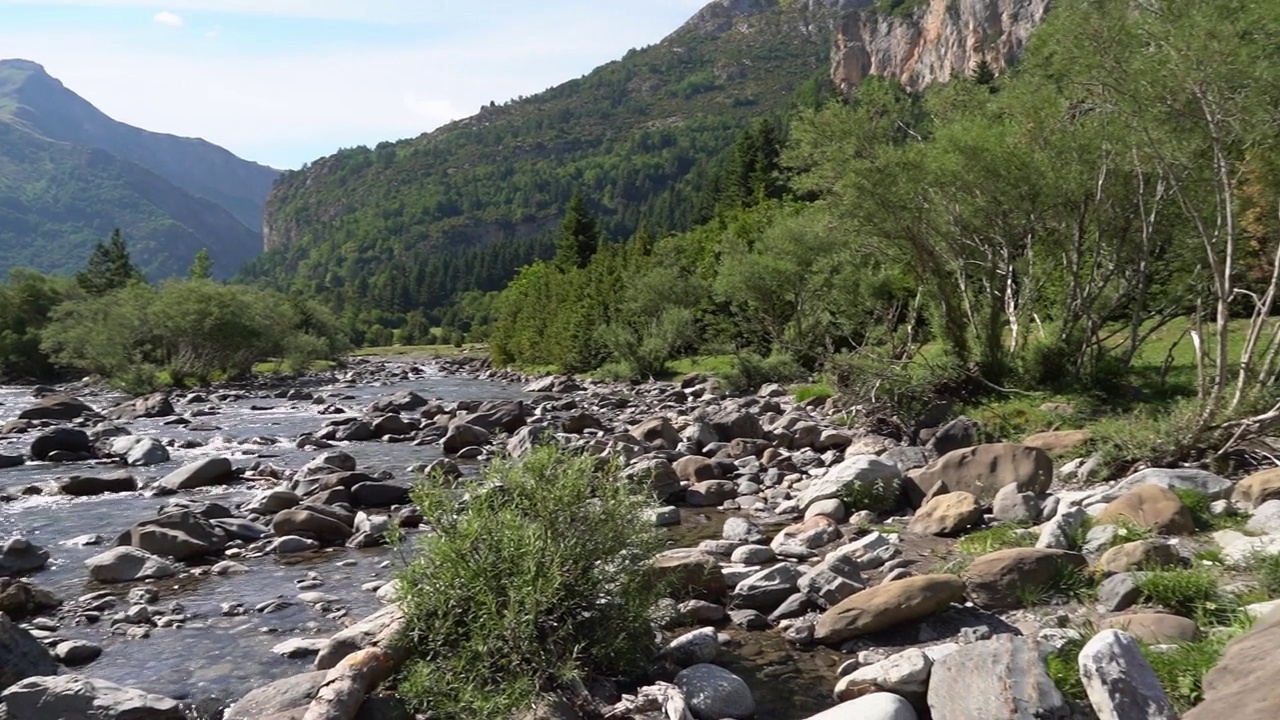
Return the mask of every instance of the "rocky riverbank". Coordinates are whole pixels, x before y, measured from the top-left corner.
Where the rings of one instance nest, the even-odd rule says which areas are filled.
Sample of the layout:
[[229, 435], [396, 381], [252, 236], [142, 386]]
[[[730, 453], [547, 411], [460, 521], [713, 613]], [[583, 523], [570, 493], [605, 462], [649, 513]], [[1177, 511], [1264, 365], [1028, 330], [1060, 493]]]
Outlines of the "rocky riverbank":
[[[654, 561], [679, 582], [661, 623], [667, 646], [654, 665], [653, 685], [594, 700], [610, 718], [953, 720], [1004, 718], [1174, 717], [1179, 697], [1166, 693], [1138, 646], [1172, 648], [1228, 631], [1200, 611], [1210, 602], [1261, 617], [1278, 591], [1248, 568], [1259, 555], [1280, 553], [1280, 474], [1273, 470], [1235, 481], [1195, 469], [1150, 469], [1113, 482], [1084, 484], [1094, 474], [1089, 457], [1064, 461], [1087, 437], [1049, 431], [1011, 444], [980, 444], [976, 424], [962, 417], [898, 432], [835, 401], [796, 402], [778, 385], [744, 397], [726, 396], [712, 377], [628, 386], [557, 378], [530, 380], [474, 360], [431, 364], [368, 361], [307, 381], [150, 396], [107, 406], [45, 388], [0, 409], [0, 467], [0, 520], [16, 528], [48, 503], [80, 511], [115, 495], [137, 500], [110, 513], [111, 530], [79, 538], [14, 537], [0, 557], [0, 657], [6, 670], [0, 702], [12, 718], [30, 718], [30, 708], [97, 703], [94, 718], [118, 718], [128, 704], [154, 707], [150, 717], [262, 718], [319, 717], [315, 698], [344, 658], [375, 651], [396, 616], [392, 558], [383, 546], [393, 525], [414, 532], [422, 519], [408, 498], [412, 479], [424, 471], [464, 478], [498, 453], [520, 456], [545, 441], [625, 461], [625, 474], [648, 481], [659, 504], [653, 522], [669, 528], [671, 548]], [[268, 636], [280, 662], [250, 695], [172, 698], [123, 686], [147, 687], [142, 659], [135, 680], [119, 670], [109, 682], [94, 671], [120, 658], [142, 658], [163, 633], [216, 628]], [[1228, 586], [1197, 605], [1153, 587], [1182, 573]], [[406, 717], [393, 698], [371, 694], [360, 717]], [[75, 572], [80, 593], [57, 598], [41, 577]], [[451, 376], [482, 383], [449, 393], [432, 393]], [[261, 622], [273, 616], [293, 619], [288, 639]], [[211, 438], [233, 423], [253, 435]], [[277, 417], [276, 434], [262, 434], [261, 416]], [[541, 718], [574, 717], [548, 708]]]

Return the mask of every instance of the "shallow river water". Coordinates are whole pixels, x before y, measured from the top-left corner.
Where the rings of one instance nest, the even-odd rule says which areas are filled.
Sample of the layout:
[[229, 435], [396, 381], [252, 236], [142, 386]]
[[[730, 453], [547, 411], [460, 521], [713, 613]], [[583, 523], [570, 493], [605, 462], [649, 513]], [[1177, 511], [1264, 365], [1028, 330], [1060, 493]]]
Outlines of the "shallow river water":
[[[309, 659], [287, 659], [270, 652], [273, 645], [294, 637], [325, 637], [340, 628], [339, 623], [302, 602], [272, 613], [222, 617], [220, 605], [239, 601], [249, 608], [276, 598], [294, 600], [300, 591], [293, 584], [314, 570], [325, 582], [314, 590], [336, 596], [356, 619], [378, 609], [375, 596], [359, 587], [371, 581], [389, 579], [396, 570], [379, 566], [393, 555], [386, 549], [364, 550], [336, 548], [308, 558], [271, 556], [241, 561], [251, 569], [247, 574], [154, 581], [161, 594], [160, 609], [178, 601], [193, 620], [180, 627], [153, 629], [149, 638], [132, 640], [110, 635], [106, 621], [92, 625], [64, 624], [57, 632], [58, 637], [90, 640], [105, 647], [101, 658], [77, 672], [181, 699], [216, 697], [233, 701], [255, 686], [309, 669]], [[26, 497], [0, 506], [0, 539], [18, 534], [46, 548], [53, 556], [48, 566], [30, 579], [67, 600], [104, 588], [124, 594], [128, 586], [103, 586], [89, 581], [82, 561], [109, 548], [115, 537], [136, 522], [153, 516], [168, 498], [147, 497], [140, 492], [78, 499], [58, 496]], [[310, 403], [259, 397], [201, 406], [218, 414], [195, 420], [212, 428], [200, 431], [150, 418], [127, 423], [134, 434], [162, 438], [201, 440], [205, 446], [187, 450], [171, 448], [171, 462], [132, 471], [141, 484], [199, 458], [220, 454], [243, 466], [257, 460], [296, 470], [318, 453], [294, 449], [294, 438], [319, 429], [327, 419]], [[357, 411], [374, 399], [406, 389], [443, 401], [509, 399], [523, 396], [516, 386], [431, 373], [416, 380], [378, 385], [309, 387], [309, 391], [334, 397], [342, 407]], [[439, 447], [367, 442], [340, 444], [369, 473], [386, 470], [406, 479], [408, 466], [439, 457]], [[0, 490], [16, 494], [20, 488], [75, 474], [107, 473], [120, 468], [33, 463], [0, 472]], [[229, 505], [243, 501], [260, 488], [247, 485], [183, 493], [180, 497], [216, 501]], [[0, 418], [11, 418], [32, 402], [31, 388], [0, 386]], [[0, 454], [24, 454], [30, 442], [30, 435], [0, 439]], [[80, 394], [81, 398], [99, 410], [110, 407], [123, 398]], [[103, 545], [80, 547], [67, 542], [86, 533], [103, 535]], [[276, 445], [262, 445], [249, 441], [262, 436], [280, 439]], [[192, 408], [177, 404], [180, 414]]]

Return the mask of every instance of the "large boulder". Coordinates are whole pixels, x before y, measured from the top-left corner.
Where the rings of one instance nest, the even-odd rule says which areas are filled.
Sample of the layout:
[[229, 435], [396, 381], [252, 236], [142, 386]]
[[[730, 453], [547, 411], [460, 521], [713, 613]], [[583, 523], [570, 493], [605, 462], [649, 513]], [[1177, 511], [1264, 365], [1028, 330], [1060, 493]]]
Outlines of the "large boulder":
[[49, 553], [44, 549], [21, 537], [15, 537], [7, 540], [0, 547], [0, 577], [9, 577], [21, 575], [41, 569], [46, 565], [50, 557]]
[[459, 422], [481, 428], [491, 433], [501, 431], [511, 434], [526, 424], [526, 409], [522, 401], [496, 402], [484, 403], [474, 412], [460, 417]]
[[226, 457], [210, 457], [188, 464], [172, 472], [160, 481], [157, 485], [175, 491], [191, 490], [206, 487], [227, 484], [236, 479], [232, 463]]
[[633, 427], [629, 431], [632, 436], [651, 449], [658, 450], [676, 450], [680, 444], [681, 439], [679, 434], [666, 417], [655, 417], [644, 421]]
[[798, 549], [802, 554], [806, 550], [815, 550], [826, 546], [842, 538], [838, 525], [833, 519], [825, 515], [816, 515], [799, 523], [784, 528], [772, 539], [771, 548], [780, 555], [788, 556], [788, 549]]
[[1177, 720], [1177, 715], [1153, 669], [1143, 654], [1138, 643], [1132, 636], [1117, 630], [1104, 630], [1093, 637], [1078, 654], [1079, 673], [1098, 720], [1129, 720], [1134, 717], [1149, 720]]
[[819, 643], [832, 645], [842, 643], [851, 638], [869, 634], [928, 617], [964, 599], [964, 583], [954, 575], [930, 575], [900, 580], [867, 589], [850, 596], [822, 614], [816, 624], [814, 638]]
[[378, 636], [394, 626], [404, 622], [404, 612], [397, 604], [390, 604], [375, 613], [340, 631], [331, 637], [320, 651], [314, 663], [314, 670], [327, 670], [332, 668], [348, 656], [373, 645]]
[[167, 393], [161, 392], [145, 396], [122, 404], [108, 411], [106, 415], [109, 419], [129, 421], [141, 418], [163, 418], [172, 416], [176, 413]]
[[1280, 646], [1280, 607], [1255, 622], [1250, 631], [1230, 642], [1226, 647], [1216, 665], [1203, 678], [1204, 701], [1183, 715], [1182, 720], [1272, 720], [1280, 717], [1280, 695], [1274, 684], [1276, 648]]
[[133, 492], [138, 489], [137, 481], [134, 477], [126, 473], [117, 473], [104, 476], [71, 476], [58, 481], [58, 489], [62, 494], [75, 497], [94, 496], [109, 493]]
[[360, 483], [351, 488], [351, 496], [355, 507], [370, 508], [387, 508], [409, 502], [411, 488], [406, 485], [382, 481]]
[[370, 405], [369, 410], [374, 413], [396, 413], [411, 412], [425, 407], [429, 404], [428, 400], [414, 392], [405, 390], [391, 396], [379, 399]]
[[[0, 689], [8, 687], [24, 679], [35, 676], [53, 675], [58, 672], [58, 664], [48, 649], [37, 640], [26, 630], [12, 622], [6, 615], [0, 613]], [[10, 716], [17, 718], [37, 718], [36, 714], [25, 716]]]
[[1100, 524], [1112, 524], [1122, 521], [1128, 521], [1162, 535], [1188, 535], [1194, 533], [1195, 525], [1190, 511], [1175, 493], [1161, 485], [1147, 484], [1138, 486], [1112, 501], [1104, 509], [1097, 519]]
[[984, 555], [973, 562], [963, 575], [968, 597], [979, 607], [990, 610], [1022, 607], [1027, 593], [1052, 589], [1065, 572], [1084, 572], [1089, 564], [1081, 554], [1061, 550], [1033, 548], [1013, 548]]
[[37, 420], [70, 421], [94, 413], [93, 409], [81, 400], [63, 395], [49, 395], [39, 399], [36, 403], [20, 412], [18, 416], [19, 420]]
[[180, 511], [137, 523], [130, 530], [127, 544], [157, 555], [170, 557], [180, 561], [184, 561], [220, 553], [230, 541], [224, 529], [204, 517], [187, 511]]
[[1092, 432], [1084, 428], [1084, 430], [1076, 430], [1048, 431], [1034, 434], [1024, 439], [1024, 445], [1041, 449], [1053, 456], [1059, 456], [1068, 454], [1088, 443], [1092, 438]]
[[1280, 468], [1273, 468], [1250, 475], [1236, 484], [1232, 494], [1232, 501], [1251, 507], [1256, 507], [1270, 500], [1280, 500]]
[[780, 563], [760, 571], [739, 582], [732, 593], [732, 606], [737, 609], [752, 609], [764, 611], [771, 611], [798, 592], [798, 584], [805, 571], [797, 565], [788, 563]]
[[862, 667], [841, 678], [836, 687], [835, 695], [838, 700], [849, 700], [875, 692], [889, 692], [914, 700], [919, 706], [924, 707], [933, 660], [924, 650], [912, 648], [898, 653], [882, 661]]
[[353, 535], [352, 526], [336, 518], [335, 513], [328, 513], [321, 509], [326, 506], [312, 505], [303, 505], [278, 512], [273, 519], [271, 528], [277, 536], [299, 535], [313, 537], [327, 544], [343, 544]]
[[999, 635], [993, 638], [965, 645], [936, 661], [933, 666], [927, 696], [928, 704], [933, 720], [1067, 720], [1071, 717], [1070, 706], [1049, 677], [1036, 640], [1012, 635]]
[[907, 528], [908, 532], [921, 535], [954, 536], [981, 522], [983, 518], [983, 509], [972, 494], [965, 492], [954, 492], [932, 498], [912, 518]]
[[81, 430], [70, 428], [57, 428], [43, 433], [34, 438], [29, 449], [30, 456], [37, 460], [47, 460], [54, 452], [62, 452], [83, 455], [91, 453], [92, 447], [90, 439], [87, 433]]
[[724, 474], [719, 464], [712, 460], [701, 456], [691, 455], [676, 461], [673, 466], [680, 480], [691, 484], [724, 478]]
[[727, 583], [720, 564], [712, 555], [696, 549], [682, 548], [659, 553], [654, 561], [654, 567], [674, 597], [678, 599], [693, 599], [715, 602], [723, 601], [728, 592]]
[[1097, 563], [1096, 570], [1104, 576], [1109, 576], [1139, 570], [1150, 570], [1178, 566], [1183, 562], [1176, 547], [1171, 543], [1158, 540], [1141, 540], [1113, 547], [1104, 553]]
[[805, 720], [918, 720], [918, 714], [907, 700], [895, 694], [883, 692], [876, 692], [844, 703], [815, 715], [811, 716]]
[[165, 446], [153, 438], [131, 435], [113, 439], [111, 443], [110, 454], [124, 459], [127, 465], [139, 467], [156, 465], [170, 461], [170, 453]]
[[186, 720], [187, 716], [177, 701], [165, 697], [118, 685], [107, 681], [71, 675], [28, 678], [10, 687], [0, 694], [0, 703], [10, 718], [35, 720], [44, 718], [70, 720]]
[[664, 501], [682, 492], [682, 485], [678, 474], [670, 463], [664, 459], [648, 457], [639, 460], [625, 469], [621, 474], [622, 478], [627, 480], [648, 483], [658, 501]]
[[1204, 494], [1213, 499], [1227, 499], [1234, 489], [1234, 484], [1229, 480], [1209, 472], [1192, 468], [1151, 468], [1137, 473], [1123, 480], [1114, 486], [1102, 496], [1095, 498], [1095, 502], [1108, 502], [1140, 486], [1155, 485], [1171, 490], [1188, 490]]
[[811, 480], [809, 486], [797, 496], [796, 502], [801, 512], [807, 511], [814, 503], [824, 500], [852, 496], [882, 495], [888, 497], [897, 497], [903, 476], [899, 468], [873, 455], [852, 456], [831, 469], [822, 477]]
[[28, 580], [0, 577], [0, 613], [14, 620], [21, 620], [48, 610], [56, 609], [62, 603], [52, 592], [33, 586]]
[[140, 549], [128, 546], [114, 548], [84, 561], [91, 579], [103, 583], [118, 583], [169, 577], [178, 574], [178, 568], [165, 559]]
[[745, 719], [755, 716], [755, 704], [753, 696], [745, 681], [724, 668], [709, 664], [698, 664], [681, 671], [675, 678], [675, 683], [684, 695], [689, 709], [696, 720], [721, 720], [726, 718]]
[[729, 442], [739, 439], [757, 440], [764, 438], [764, 431], [760, 423], [759, 418], [749, 412], [738, 409], [729, 409], [721, 412], [710, 419], [709, 424], [721, 442]]
[[327, 676], [327, 671], [315, 671], [286, 677], [254, 690], [250, 692], [230, 707], [224, 715], [224, 720], [256, 720], [301, 707], [307, 707], [315, 696]]
[[451, 454], [456, 454], [469, 447], [485, 446], [491, 442], [491, 434], [482, 428], [462, 422], [453, 422], [441, 442], [444, 452]]
[[983, 505], [991, 504], [999, 490], [1008, 484], [1016, 485], [1019, 492], [1042, 494], [1048, 491], [1053, 478], [1053, 461], [1046, 452], [1038, 448], [1014, 444], [986, 444], [958, 450], [948, 453], [924, 468], [909, 473], [909, 479], [905, 484], [909, 500], [918, 508], [927, 496], [940, 493], [934, 489], [941, 483], [948, 492], [969, 492]]
[[1133, 613], [1104, 619], [1097, 624], [1100, 630], [1121, 630], [1144, 642], [1153, 644], [1180, 643], [1190, 642], [1199, 638], [1200, 632], [1197, 622], [1181, 616], [1163, 613]]

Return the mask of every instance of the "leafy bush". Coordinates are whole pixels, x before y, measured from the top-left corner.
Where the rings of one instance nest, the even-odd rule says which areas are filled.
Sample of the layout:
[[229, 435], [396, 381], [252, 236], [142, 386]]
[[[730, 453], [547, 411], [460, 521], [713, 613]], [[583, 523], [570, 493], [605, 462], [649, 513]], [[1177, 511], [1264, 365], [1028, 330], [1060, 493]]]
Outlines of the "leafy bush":
[[803, 385], [795, 389], [795, 399], [797, 403], [805, 403], [811, 400], [818, 399], [825, 400], [829, 399], [835, 395], [835, 390], [826, 384], [811, 384], [809, 385]]
[[1138, 462], [1144, 462], [1157, 467], [1169, 465], [1186, 457], [1194, 442], [1196, 421], [1200, 408], [1193, 399], [1186, 399], [1161, 407], [1147, 407], [1102, 420], [1093, 426], [1093, 443], [1101, 457], [1103, 466], [1122, 471]]
[[664, 590], [653, 571], [652, 558], [662, 543], [644, 512], [650, 501], [647, 488], [620, 479], [612, 469], [600, 473], [593, 458], [571, 456], [555, 448], [539, 448], [522, 461], [499, 461], [488, 469], [481, 485], [472, 489], [460, 507], [457, 492], [437, 483], [420, 483], [413, 495], [433, 533], [420, 541], [419, 552], [400, 577], [412, 656], [399, 685], [399, 693], [415, 707], [443, 718], [506, 718], [573, 680], [597, 676], [625, 678], [643, 669], [654, 651], [651, 612]]
[[845, 487], [840, 499], [850, 513], [866, 510], [879, 514], [890, 512], [898, 508], [902, 500], [902, 490], [899, 481], [889, 478], [878, 478], [870, 482], [853, 482]]
[[735, 392], [753, 392], [765, 384], [774, 383], [787, 384], [803, 378], [806, 374], [804, 370], [790, 355], [783, 353], [775, 353], [766, 358], [754, 352], [748, 351], [737, 353], [734, 358], [734, 367], [721, 378], [729, 389]]
[[693, 338], [695, 323], [692, 311], [685, 308], [670, 307], [664, 310], [656, 317], [645, 323], [639, 332], [623, 325], [613, 324], [600, 328], [601, 339], [617, 359], [627, 366], [635, 376], [650, 378], [665, 373], [669, 362], [674, 358], [678, 349], [689, 344]]

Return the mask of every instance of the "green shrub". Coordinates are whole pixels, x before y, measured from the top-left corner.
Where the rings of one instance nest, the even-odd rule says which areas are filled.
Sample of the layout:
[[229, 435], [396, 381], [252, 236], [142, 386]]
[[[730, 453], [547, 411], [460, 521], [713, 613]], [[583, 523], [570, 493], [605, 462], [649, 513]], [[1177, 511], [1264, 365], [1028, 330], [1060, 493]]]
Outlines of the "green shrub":
[[770, 383], [787, 384], [802, 379], [806, 374], [804, 370], [790, 355], [783, 353], [775, 353], [766, 358], [749, 351], [735, 354], [733, 368], [724, 374], [721, 379], [732, 392], [754, 392], [764, 385]]
[[1267, 594], [1267, 599], [1280, 598], [1280, 555], [1270, 554], [1257, 554], [1247, 564], [1247, 570], [1254, 575], [1259, 587]]
[[593, 458], [571, 456], [554, 448], [540, 448], [521, 461], [497, 461], [459, 507], [458, 493], [441, 484], [420, 483], [413, 495], [433, 533], [421, 541], [416, 556], [400, 576], [412, 655], [397, 690], [414, 708], [442, 718], [507, 718], [574, 680], [600, 676], [625, 679], [644, 669], [655, 648], [650, 614], [664, 590], [653, 570], [652, 558], [661, 545], [660, 537], [644, 514], [651, 500], [646, 487], [621, 480], [612, 469], [600, 473]]
[[1203, 678], [1218, 662], [1225, 647], [1231, 640], [1248, 631], [1253, 621], [1246, 613], [1236, 613], [1230, 617], [1228, 626], [1198, 641], [1180, 644], [1172, 648], [1154, 649], [1148, 646], [1143, 646], [1143, 652], [1178, 714], [1183, 714], [1203, 700]]
[[820, 399], [824, 401], [834, 396], [835, 392], [829, 385], [823, 384], [811, 384], [809, 385], [801, 385], [795, 389], [794, 397], [797, 403], [805, 403], [814, 399]]
[[1142, 573], [1137, 580], [1140, 592], [1139, 602], [1161, 606], [1175, 613], [1194, 619], [1203, 626], [1217, 626], [1229, 620], [1238, 610], [1238, 602], [1221, 591], [1219, 577], [1211, 570], [1204, 567], [1185, 570], [1159, 570]]
[[852, 482], [845, 487], [840, 498], [849, 514], [864, 510], [879, 514], [893, 511], [901, 505], [902, 495], [901, 485], [897, 480], [886, 478], [878, 478], [869, 482]]
[[1086, 642], [1087, 635], [1078, 639], [1068, 640], [1060, 650], [1049, 654], [1046, 658], [1046, 668], [1049, 676], [1061, 693], [1070, 701], [1088, 706], [1089, 700], [1078, 668], [1078, 657]]
[[1247, 523], [1248, 517], [1232, 512], [1222, 515], [1215, 515], [1210, 509], [1213, 499], [1206, 494], [1192, 489], [1173, 489], [1175, 494], [1187, 508], [1191, 515], [1196, 530], [1201, 531], [1241, 528]]

